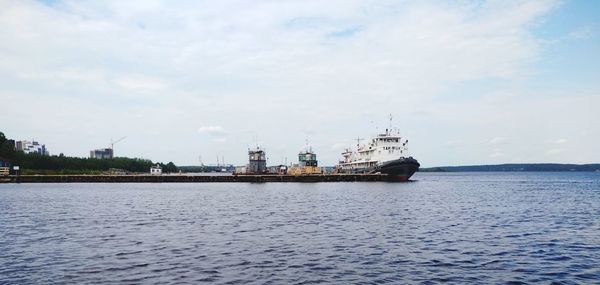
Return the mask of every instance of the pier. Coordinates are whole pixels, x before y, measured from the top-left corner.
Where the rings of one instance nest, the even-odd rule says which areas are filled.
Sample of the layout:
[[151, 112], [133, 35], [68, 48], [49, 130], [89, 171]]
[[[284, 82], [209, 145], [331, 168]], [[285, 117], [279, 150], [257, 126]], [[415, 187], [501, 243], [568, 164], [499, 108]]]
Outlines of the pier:
[[367, 182], [388, 181], [386, 174], [336, 174], [314, 175], [188, 175], [182, 174], [180, 175], [25, 175], [0, 177], [0, 183], [102, 183], [223, 183], [240, 183], [293, 182], [307, 182], [311, 183], [320, 182]]

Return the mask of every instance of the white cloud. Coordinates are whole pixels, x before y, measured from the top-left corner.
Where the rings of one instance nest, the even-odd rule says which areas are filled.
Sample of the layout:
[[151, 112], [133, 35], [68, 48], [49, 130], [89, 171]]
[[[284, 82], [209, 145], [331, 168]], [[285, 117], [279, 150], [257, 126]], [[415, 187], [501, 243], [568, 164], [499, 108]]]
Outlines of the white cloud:
[[126, 78], [120, 78], [115, 80], [115, 83], [121, 87], [127, 89], [137, 90], [150, 91], [162, 90], [167, 88], [166, 84], [159, 79], [153, 78], [154, 79], [148, 78], [130, 78], [124, 77]]
[[212, 136], [216, 136], [219, 137], [224, 136], [228, 133], [220, 126], [214, 126], [211, 125], [207, 126], [203, 126], [198, 129], [199, 134], [200, 133], [204, 133], [208, 134]]
[[494, 149], [492, 153], [491, 153], [489, 157], [492, 158], [496, 158], [503, 157], [505, 156], [503, 152], [500, 152], [502, 151], [498, 149]]
[[503, 137], [495, 137], [491, 139], [490, 139], [488, 143], [488, 144], [493, 145], [499, 145], [507, 143], [507, 139]]
[[557, 155], [562, 153], [566, 150], [562, 149], [558, 149], [559, 148], [555, 149], [551, 149], [545, 152], [545, 155], [550, 156]]
[[456, 147], [463, 146], [466, 144], [463, 141], [459, 140], [450, 140], [444, 143], [444, 145], [448, 147]]
[[351, 146], [351, 144], [349, 142], [345, 141], [343, 142], [338, 142], [333, 144], [330, 148], [330, 150], [338, 152], [339, 151], [341, 151], [347, 148], [350, 148]]
[[[6, 112], [5, 133], [17, 138], [38, 137], [54, 143], [48, 146], [69, 154], [85, 155], [98, 142], [122, 133], [129, 137], [119, 148], [134, 155], [194, 164], [187, 151], [215, 151], [242, 162], [246, 160], [245, 150], [257, 133], [271, 157], [293, 157], [295, 153], [279, 153], [280, 146], [300, 147], [309, 132], [311, 143], [333, 146], [319, 154], [323, 165], [335, 163], [339, 158], [339, 149], [353, 145], [352, 138], [375, 133], [369, 121], [386, 122], [387, 113], [394, 112], [394, 120], [410, 141], [411, 151], [425, 164], [445, 164], [449, 161], [484, 161], [489, 158], [489, 148], [502, 145], [505, 159], [516, 153], [520, 158], [533, 153], [531, 142], [553, 137], [556, 126], [581, 124], [581, 129], [594, 130], [596, 126], [586, 123], [595, 118], [599, 87], [576, 99], [561, 94], [547, 95], [527, 94], [524, 82], [535, 72], [533, 64], [542, 57], [544, 45], [530, 30], [544, 21], [559, 4], [555, 1], [480, 2], [395, 2], [345, 1], [300, 1], [244, 2], [230, 1], [165, 3], [158, 1], [61, 1], [49, 6], [34, 1], [2, 1], [0, 12], [0, 98]], [[594, 149], [586, 143], [600, 136], [590, 130], [587, 139], [579, 142], [581, 151]], [[470, 146], [447, 151], [446, 140]], [[555, 116], [565, 106], [578, 111], [570, 116]], [[196, 129], [213, 139], [207, 141], [188, 131]], [[43, 120], [48, 127], [40, 126], [31, 114]], [[228, 132], [221, 126], [236, 126], [235, 132]], [[82, 133], [88, 135], [83, 141], [73, 137]], [[577, 133], [560, 133], [566, 137], [579, 137]], [[214, 122], [198, 129], [198, 122]], [[539, 93], [553, 93], [555, 89], [549, 88]]]
[[568, 37], [572, 39], [581, 40], [585, 39], [589, 39], [593, 37], [593, 31], [591, 27], [587, 26], [583, 26], [569, 33]]
[[553, 142], [556, 144], [564, 144], [568, 141], [564, 138], [559, 138], [561, 139], [557, 139], [556, 141]]

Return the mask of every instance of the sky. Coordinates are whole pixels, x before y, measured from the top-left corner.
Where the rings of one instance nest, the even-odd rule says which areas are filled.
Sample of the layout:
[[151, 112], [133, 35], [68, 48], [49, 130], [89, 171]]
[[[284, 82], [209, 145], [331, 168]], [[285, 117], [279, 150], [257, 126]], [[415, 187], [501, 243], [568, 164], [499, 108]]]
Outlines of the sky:
[[266, 150], [269, 165], [297, 161], [297, 153], [309, 143], [317, 153], [321, 165], [336, 165], [344, 148], [356, 145], [356, 138], [368, 138], [387, 127], [391, 113], [394, 125], [408, 141], [410, 153], [425, 166], [547, 162], [566, 163], [600, 163], [600, 1], [368, 1], [344, 0], [320, 1], [116, 1], [56, 0], [50, 1], [0, 0], [0, 131], [17, 140], [38, 140], [53, 154], [86, 157], [91, 149], [108, 147], [112, 139], [126, 138], [115, 145], [116, 156], [138, 157], [184, 165], [213, 164], [219, 159], [239, 166], [247, 162], [247, 149], [258, 144]]

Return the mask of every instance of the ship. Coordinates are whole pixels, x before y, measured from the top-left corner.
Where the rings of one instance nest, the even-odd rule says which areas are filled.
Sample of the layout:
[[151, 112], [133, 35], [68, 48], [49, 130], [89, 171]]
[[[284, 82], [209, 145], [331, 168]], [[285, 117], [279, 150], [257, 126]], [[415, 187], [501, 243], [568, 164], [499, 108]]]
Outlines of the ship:
[[296, 176], [301, 175], [309, 175], [322, 174], [322, 170], [318, 166], [317, 156], [315, 152], [307, 145], [305, 149], [299, 152], [298, 157], [298, 164], [294, 165], [288, 169], [287, 174]]
[[268, 174], [268, 169], [266, 165], [266, 154], [264, 150], [257, 145], [256, 148], [248, 149], [248, 153], [249, 161], [248, 165], [241, 167], [236, 168], [234, 174], [238, 175], [251, 174]]
[[411, 156], [408, 155], [408, 140], [402, 137], [397, 129], [391, 128], [391, 117], [390, 119], [390, 128], [386, 129], [384, 133], [380, 133], [373, 137], [365, 144], [360, 144], [361, 139], [357, 140], [356, 149], [347, 149], [342, 153], [343, 159], [339, 163], [336, 169], [336, 173], [359, 174], [386, 174], [389, 181], [408, 181], [413, 174], [417, 171], [420, 166], [419, 162]]

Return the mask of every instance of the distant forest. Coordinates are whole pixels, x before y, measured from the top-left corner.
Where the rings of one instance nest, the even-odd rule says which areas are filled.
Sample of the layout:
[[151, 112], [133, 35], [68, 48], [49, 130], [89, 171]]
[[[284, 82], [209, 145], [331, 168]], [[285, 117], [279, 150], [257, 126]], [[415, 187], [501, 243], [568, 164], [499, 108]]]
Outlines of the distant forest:
[[[156, 163], [146, 159], [119, 157], [111, 159], [82, 158], [78, 157], [69, 157], [61, 155], [57, 156], [47, 156], [35, 153], [27, 154], [21, 151], [17, 151], [11, 141], [7, 140], [4, 134], [0, 131], [0, 159], [8, 160], [14, 165], [20, 166], [21, 174], [95, 174], [107, 171], [111, 169], [121, 169], [130, 172], [137, 172], [144, 173], [149, 172], [151, 166], [156, 165]], [[162, 168], [165, 173], [175, 172], [179, 171], [177, 167], [172, 161], [168, 163], [158, 163]]]
[[589, 172], [600, 171], [600, 164], [568, 164], [546, 163], [541, 163], [537, 164], [510, 164], [488, 165], [458, 166], [449, 166], [426, 168], [419, 169], [422, 172], [491, 172], [522, 171], [580, 171]]

